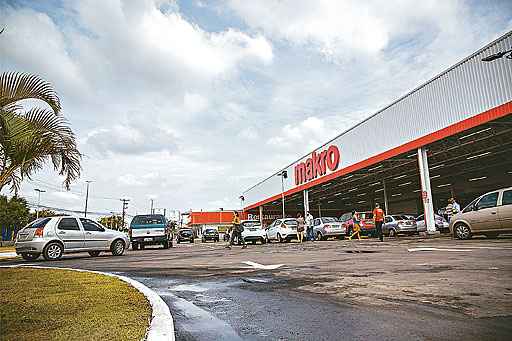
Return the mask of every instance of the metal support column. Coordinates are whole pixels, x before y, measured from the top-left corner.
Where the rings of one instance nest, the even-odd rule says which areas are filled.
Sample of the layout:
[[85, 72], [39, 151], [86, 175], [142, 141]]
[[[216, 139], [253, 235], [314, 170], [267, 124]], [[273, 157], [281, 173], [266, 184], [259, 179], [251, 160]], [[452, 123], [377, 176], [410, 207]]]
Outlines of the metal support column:
[[263, 206], [259, 206], [259, 218], [261, 227], [263, 227]]
[[434, 210], [433, 205], [429, 171], [428, 162], [427, 150], [423, 147], [418, 149], [418, 159], [420, 174], [421, 187], [422, 193], [422, 197], [424, 209], [424, 216], [428, 234], [435, 234], [436, 232]]
[[307, 189], [306, 189], [304, 190], [303, 191], [303, 197], [304, 201], [303, 205], [304, 209], [304, 216], [306, 219], [308, 213], [310, 209], [309, 208], [309, 193]]
[[384, 202], [385, 210], [385, 214], [387, 215], [389, 214], [388, 203], [387, 191], [386, 184], [385, 180], [382, 181], [383, 187]]

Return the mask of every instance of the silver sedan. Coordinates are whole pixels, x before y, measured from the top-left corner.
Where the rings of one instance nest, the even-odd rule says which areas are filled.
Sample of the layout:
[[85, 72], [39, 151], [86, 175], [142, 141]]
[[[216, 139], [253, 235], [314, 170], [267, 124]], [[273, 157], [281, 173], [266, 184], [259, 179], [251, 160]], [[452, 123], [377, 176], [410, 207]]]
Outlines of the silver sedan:
[[129, 246], [129, 240], [127, 234], [117, 231], [108, 229], [95, 221], [85, 218], [78, 218], [67, 216], [54, 216], [56, 217], [41, 218], [34, 221], [18, 232], [15, 243], [15, 252], [27, 260], [35, 260], [42, 254], [46, 260], [57, 260], [61, 258], [64, 253], [83, 252], [88, 252], [92, 257], [96, 257], [103, 251], [111, 252], [115, 256], [122, 255]]

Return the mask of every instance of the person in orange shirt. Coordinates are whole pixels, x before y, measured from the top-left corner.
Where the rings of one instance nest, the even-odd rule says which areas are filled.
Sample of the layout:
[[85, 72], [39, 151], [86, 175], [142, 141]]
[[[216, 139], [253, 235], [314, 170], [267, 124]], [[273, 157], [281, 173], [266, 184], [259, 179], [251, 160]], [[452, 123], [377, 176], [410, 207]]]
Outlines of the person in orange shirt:
[[384, 212], [380, 207], [379, 203], [375, 203], [375, 208], [373, 211], [373, 219], [374, 221], [377, 234], [381, 242], [383, 241], [383, 235], [382, 228], [384, 220]]

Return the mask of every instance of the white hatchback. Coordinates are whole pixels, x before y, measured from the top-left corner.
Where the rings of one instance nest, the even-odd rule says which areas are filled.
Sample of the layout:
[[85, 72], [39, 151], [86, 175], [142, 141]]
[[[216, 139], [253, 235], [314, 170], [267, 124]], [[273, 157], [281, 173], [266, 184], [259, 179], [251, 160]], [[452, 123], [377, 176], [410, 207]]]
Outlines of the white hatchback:
[[256, 220], [242, 220], [241, 224], [243, 228], [242, 236], [245, 242], [250, 242], [255, 245], [258, 240], [263, 244], [267, 243], [266, 242], [266, 232], [262, 227], [260, 221]]
[[42, 254], [46, 260], [57, 260], [61, 258], [63, 253], [82, 252], [87, 252], [93, 257], [97, 256], [103, 251], [109, 251], [115, 256], [122, 255], [127, 247], [129, 247], [129, 238], [125, 233], [118, 231], [108, 229], [93, 220], [85, 218], [77, 218], [69, 216], [54, 216], [56, 217], [41, 218], [32, 222], [18, 232], [15, 243], [15, 247], [16, 253], [20, 255], [26, 260], [35, 260]]
[[268, 226], [266, 230], [267, 242], [270, 242], [274, 240], [281, 242], [289, 241], [292, 239], [297, 239], [297, 231], [298, 223], [296, 219], [292, 218], [286, 218], [284, 219], [279, 219], [275, 220], [272, 224]]

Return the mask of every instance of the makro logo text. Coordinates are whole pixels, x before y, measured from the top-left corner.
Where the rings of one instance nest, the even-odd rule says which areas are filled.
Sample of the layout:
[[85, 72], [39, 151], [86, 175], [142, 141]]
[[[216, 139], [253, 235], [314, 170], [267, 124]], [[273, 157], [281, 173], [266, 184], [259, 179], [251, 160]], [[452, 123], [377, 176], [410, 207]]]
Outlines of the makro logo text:
[[320, 153], [312, 152], [311, 157], [304, 162], [298, 163], [295, 167], [295, 184], [298, 185], [309, 181], [315, 179], [319, 176], [325, 175], [328, 169], [331, 171], [335, 171], [338, 167], [340, 159], [340, 153], [337, 146], [331, 145], [328, 149], [321, 152]]

